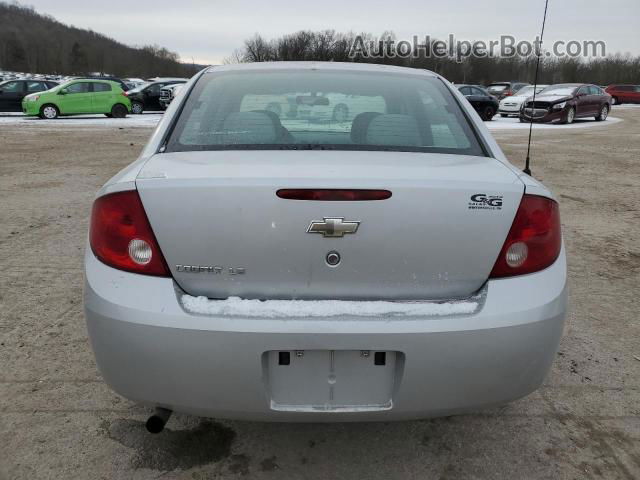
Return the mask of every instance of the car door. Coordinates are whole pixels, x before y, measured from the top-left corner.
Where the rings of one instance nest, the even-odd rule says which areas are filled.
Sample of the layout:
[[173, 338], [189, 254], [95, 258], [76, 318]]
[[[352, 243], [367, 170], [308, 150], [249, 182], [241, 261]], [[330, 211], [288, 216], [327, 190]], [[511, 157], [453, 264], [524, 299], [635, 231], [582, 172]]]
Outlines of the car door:
[[603, 106], [608, 103], [607, 97], [602, 89], [596, 86], [589, 86], [589, 92], [592, 99], [594, 112], [595, 114], [599, 114]]
[[495, 109], [494, 101], [492, 97], [486, 92], [479, 88], [475, 87], [470, 87], [473, 100], [478, 104], [480, 109], [482, 110], [489, 106]]
[[71, 84], [60, 90], [58, 94], [60, 98], [58, 101], [58, 106], [62, 114], [70, 114], [93, 113], [91, 82], [87, 82], [79, 81]]
[[110, 113], [113, 102], [113, 89], [111, 84], [107, 82], [92, 82], [92, 108], [94, 113]]
[[595, 113], [593, 103], [588, 86], [581, 86], [576, 93], [576, 117], [583, 117], [591, 115]]
[[480, 112], [480, 108], [481, 108], [476, 97], [475, 99], [472, 91], [472, 87], [466, 86], [460, 88], [460, 91], [465, 97], [473, 107], [476, 111]]
[[11, 112], [22, 110], [21, 102], [25, 95], [26, 82], [22, 81], [13, 81], [4, 84], [0, 88], [0, 111]]
[[165, 83], [153, 83], [147, 87], [144, 91], [144, 106], [145, 110], [151, 110], [156, 111], [161, 110], [160, 103], [159, 101], [161, 88], [168, 84]]

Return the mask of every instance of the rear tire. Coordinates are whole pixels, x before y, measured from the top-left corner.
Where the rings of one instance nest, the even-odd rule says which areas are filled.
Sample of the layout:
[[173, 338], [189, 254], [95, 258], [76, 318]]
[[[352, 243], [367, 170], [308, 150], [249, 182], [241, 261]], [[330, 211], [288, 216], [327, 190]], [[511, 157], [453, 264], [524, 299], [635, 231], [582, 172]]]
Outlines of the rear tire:
[[131, 113], [134, 114], [142, 114], [144, 109], [144, 107], [142, 103], [138, 102], [132, 102]]
[[484, 121], [491, 121], [496, 112], [493, 107], [488, 106], [483, 109], [482, 114], [481, 116]]
[[112, 114], [108, 113], [105, 113], [104, 115], [109, 118], [112, 118], [113, 117]]
[[52, 104], [46, 104], [41, 107], [40, 112], [39, 114], [40, 118], [49, 120], [56, 119], [59, 115], [60, 112], [56, 106]]
[[605, 104], [601, 109], [600, 112], [595, 118], [596, 121], [604, 121], [607, 119], [609, 112], [609, 106]]
[[125, 118], [128, 112], [126, 107], [122, 104], [115, 104], [112, 108], [111, 112], [111, 116], [115, 118]]

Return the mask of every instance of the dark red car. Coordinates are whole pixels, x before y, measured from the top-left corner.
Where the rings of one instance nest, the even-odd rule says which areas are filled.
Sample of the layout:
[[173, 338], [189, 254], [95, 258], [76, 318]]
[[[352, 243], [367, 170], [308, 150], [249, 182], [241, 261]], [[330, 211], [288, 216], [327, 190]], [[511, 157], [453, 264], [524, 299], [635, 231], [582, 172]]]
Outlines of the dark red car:
[[640, 85], [617, 85], [611, 85], [606, 88], [605, 91], [612, 96], [612, 104], [616, 104], [631, 103], [640, 104]]
[[523, 82], [494, 82], [487, 86], [488, 92], [499, 100], [501, 100], [506, 97], [514, 95], [523, 87], [529, 85], [529, 83]]
[[589, 84], [556, 84], [546, 88], [536, 95], [535, 106], [532, 98], [523, 103], [520, 113], [520, 121], [528, 122], [533, 118], [533, 122], [554, 123], [572, 123], [577, 118], [593, 117], [598, 121], [606, 120], [611, 107], [612, 97], [597, 86]]

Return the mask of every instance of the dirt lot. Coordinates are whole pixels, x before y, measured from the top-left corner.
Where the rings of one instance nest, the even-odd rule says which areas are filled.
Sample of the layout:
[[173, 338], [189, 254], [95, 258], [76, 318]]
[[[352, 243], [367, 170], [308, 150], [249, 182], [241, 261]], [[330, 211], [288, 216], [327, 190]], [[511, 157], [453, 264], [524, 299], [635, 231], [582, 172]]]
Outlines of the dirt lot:
[[[557, 193], [561, 204], [571, 283], [570, 315], [557, 359], [543, 389], [506, 407], [464, 416], [391, 424], [267, 424], [205, 420], [176, 414], [163, 435], [149, 436], [142, 426], [148, 412], [115, 395], [102, 383], [90, 350], [81, 308], [83, 251], [92, 196], [101, 184], [136, 157], [151, 131], [146, 128], [2, 125], [0, 133], [0, 479], [51, 479], [246, 478], [487, 478], [570, 479], [595, 478], [640, 479], [640, 329], [638, 293], [640, 282], [640, 218], [637, 198], [640, 191], [640, 108], [620, 108], [611, 113], [625, 121], [596, 128], [556, 131], [545, 129], [534, 134], [533, 172]], [[510, 160], [522, 166], [526, 136], [523, 131], [494, 132]]]

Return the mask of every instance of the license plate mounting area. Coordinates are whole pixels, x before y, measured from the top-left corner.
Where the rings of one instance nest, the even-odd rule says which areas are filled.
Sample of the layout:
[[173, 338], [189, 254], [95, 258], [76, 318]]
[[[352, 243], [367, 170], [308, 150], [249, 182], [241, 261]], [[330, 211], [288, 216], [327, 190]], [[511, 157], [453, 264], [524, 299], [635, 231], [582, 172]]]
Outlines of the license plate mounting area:
[[393, 406], [393, 393], [397, 375], [399, 352], [380, 350], [282, 350], [265, 352], [265, 363], [268, 392], [272, 409], [282, 411], [316, 412], [325, 411], [329, 412], [340, 411], [350, 412], [390, 410]]

